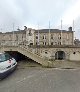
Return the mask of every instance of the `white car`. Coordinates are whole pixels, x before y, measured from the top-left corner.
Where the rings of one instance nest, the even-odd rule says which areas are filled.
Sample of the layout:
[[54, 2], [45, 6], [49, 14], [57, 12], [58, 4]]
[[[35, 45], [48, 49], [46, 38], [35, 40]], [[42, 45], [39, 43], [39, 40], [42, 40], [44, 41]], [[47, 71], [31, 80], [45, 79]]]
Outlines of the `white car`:
[[0, 79], [4, 78], [10, 73], [16, 69], [17, 63], [15, 59], [11, 57], [8, 53], [0, 53]]

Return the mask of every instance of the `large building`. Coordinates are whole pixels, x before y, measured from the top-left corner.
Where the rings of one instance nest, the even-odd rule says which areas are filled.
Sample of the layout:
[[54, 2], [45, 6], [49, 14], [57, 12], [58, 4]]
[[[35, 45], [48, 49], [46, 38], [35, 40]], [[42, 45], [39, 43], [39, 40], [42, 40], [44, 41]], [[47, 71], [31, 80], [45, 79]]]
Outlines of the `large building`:
[[1, 33], [0, 34], [0, 43], [5, 42], [6, 45], [8, 42], [8, 45], [10, 41], [11, 42], [15, 41], [15, 43], [18, 42], [19, 43], [26, 42], [26, 45], [38, 45], [42, 46], [49, 45], [53, 46], [56, 45], [74, 45], [74, 32], [72, 31], [72, 27], [69, 27], [68, 31], [64, 30], [54, 29], [43, 29], [37, 30], [30, 28], [25, 27], [25, 29], [23, 30], [18, 29], [18, 31], [11, 32]]
[[3, 45], [7, 44], [8, 45], [13, 45], [11, 44], [16, 45], [23, 44], [25, 46], [29, 47], [29, 49], [31, 49], [33, 54], [35, 54], [35, 53], [45, 59], [50, 60], [61, 60], [80, 61], [80, 47], [75, 45], [74, 42], [74, 32], [72, 31], [72, 27], [69, 27], [68, 30], [51, 29], [40, 29], [36, 30], [31, 28], [28, 28], [25, 26], [24, 30], [17, 29], [19, 30], [17, 31], [12, 32], [0, 33], [0, 41], [1, 45], [5, 46]]
[[74, 45], [74, 32], [72, 31], [72, 27], [69, 27], [68, 31], [64, 30], [54, 29], [43, 29], [39, 30], [29, 29], [26, 30], [26, 40], [28, 45], [42, 45], [40, 46], [45, 45], [43, 46], [48, 45], [52, 45], [50, 46], [59, 45]]

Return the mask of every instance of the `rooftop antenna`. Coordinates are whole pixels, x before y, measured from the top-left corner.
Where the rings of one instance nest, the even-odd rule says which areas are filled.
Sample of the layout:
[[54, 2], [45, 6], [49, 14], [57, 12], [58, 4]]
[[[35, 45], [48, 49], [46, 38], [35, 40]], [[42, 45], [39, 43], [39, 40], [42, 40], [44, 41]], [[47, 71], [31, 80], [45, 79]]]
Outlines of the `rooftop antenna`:
[[50, 20], [49, 22], [49, 46], [50, 44]]

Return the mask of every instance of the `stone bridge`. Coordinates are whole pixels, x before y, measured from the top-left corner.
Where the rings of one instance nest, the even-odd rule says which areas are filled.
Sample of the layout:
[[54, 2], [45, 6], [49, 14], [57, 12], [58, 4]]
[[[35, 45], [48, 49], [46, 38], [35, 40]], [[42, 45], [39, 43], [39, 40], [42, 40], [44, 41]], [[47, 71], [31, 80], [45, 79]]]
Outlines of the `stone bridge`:
[[66, 47], [68, 46], [59, 46], [47, 47], [47, 46], [45, 47], [41, 46], [43, 47], [30, 46], [30, 47], [23, 44], [24, 45], [20, 44], [16, 44], [10, 45], [3, 44], [5, 45], [1, 45], [0, 48], [0, 52], [11, 51], [15, 51], [19, 52], [24, 55], [30, 58], [36, 62], [41, 64], [42, 66], [51, 67], [62, 67], [66, 68], [67, 67], [72, 68], [70, 67], [75, 67], [76, 65], [79, 66], [80, 60], [80, 47], [70, 46]]

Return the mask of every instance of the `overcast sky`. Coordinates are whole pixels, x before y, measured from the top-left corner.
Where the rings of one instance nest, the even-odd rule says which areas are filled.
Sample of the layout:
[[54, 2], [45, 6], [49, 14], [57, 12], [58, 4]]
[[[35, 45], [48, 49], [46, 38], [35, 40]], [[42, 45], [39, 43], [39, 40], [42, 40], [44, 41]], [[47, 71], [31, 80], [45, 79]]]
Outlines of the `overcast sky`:
[[73, 19], [74, 21], [74, 27], [75, 33], [77, 37], [78, 38], [79, 38], [80, 32], [80, 0], [0, 0], [0, 31], [4, 32], [8, 31], [12, 31], [13, 29], [13, 23], [14, 25], [14, 30], [16, 30], [19, 26], [19, 28], [23, 28], [25, 24], [27, 27], [31, 27], [36, 29], [36, 27], [37, 29], [39, 24], [39, 28], [49, 28], [49, 20], [50, 22], [51, 28], [57, 28], [55, 29], [59, 28], [60, 30], [61, 19], [62, 21], [62, 26], [63, 24], [62, 28], [67, 30], [69, 26], [73, 26]]

